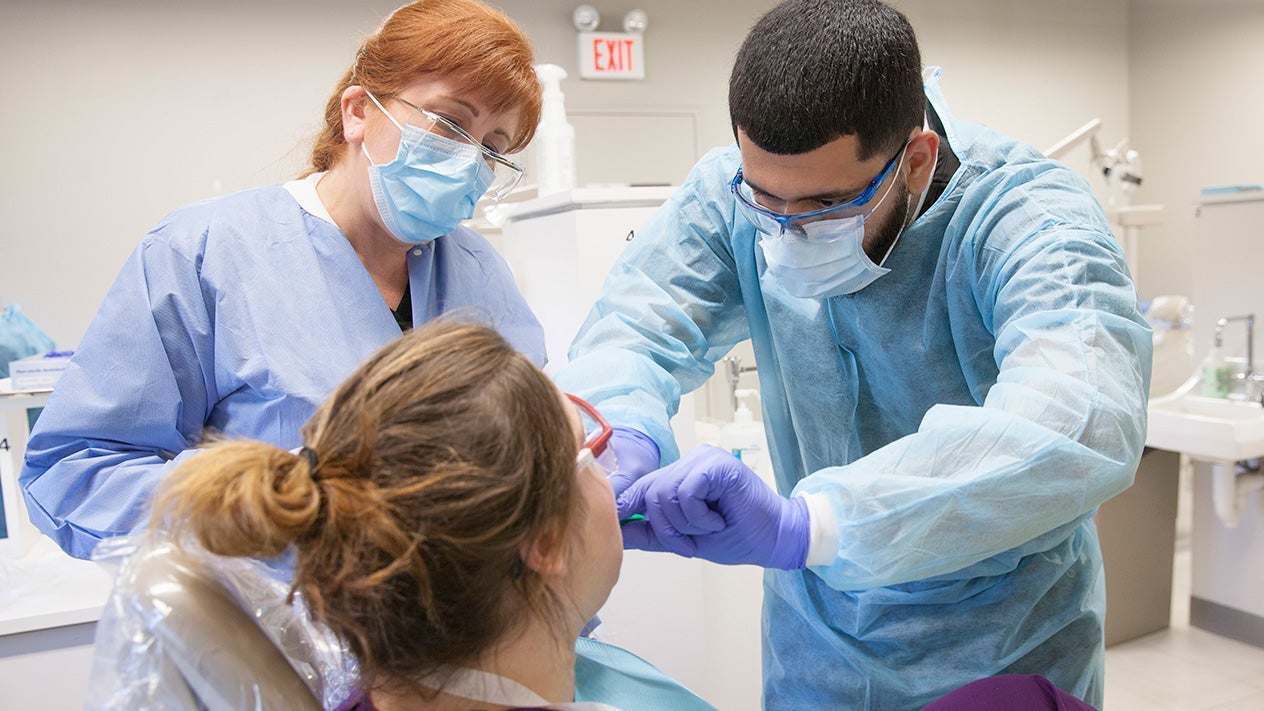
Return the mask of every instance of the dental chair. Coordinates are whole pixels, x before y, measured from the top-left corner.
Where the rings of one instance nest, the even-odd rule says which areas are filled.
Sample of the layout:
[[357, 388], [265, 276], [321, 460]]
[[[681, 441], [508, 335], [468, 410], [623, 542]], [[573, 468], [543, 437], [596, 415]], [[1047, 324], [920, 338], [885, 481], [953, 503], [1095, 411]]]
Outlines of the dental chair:
[[343, 647], [332, 635], [309, 622], [302, 605], [287, 605], [288, 588], [260, 562], [221, 558], [201, 551], [190, 552], [156, 535], [103, 543], [94, 558], [101, 561], [121, 560], [114, 588], [97, 630], [87, 709], [165, 709], [223, 711], [288, 709], [314, 711], [333, 705], [350, 693], [355, 676]]

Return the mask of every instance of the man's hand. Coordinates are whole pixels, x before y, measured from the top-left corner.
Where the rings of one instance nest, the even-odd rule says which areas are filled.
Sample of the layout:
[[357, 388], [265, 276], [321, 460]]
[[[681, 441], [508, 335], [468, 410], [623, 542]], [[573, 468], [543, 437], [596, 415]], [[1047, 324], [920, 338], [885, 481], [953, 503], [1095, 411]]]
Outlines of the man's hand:
[[623, 526], [625, 548], [673, 552], [686, 557], [696, 556], [722, 564], [752, 564], [770, 568], [799, 569], [805, 567], [810, 538], [810, 522], [806, 500], [782, 497], [727, 451], [713, 446], [699, 446], [676, 462], [635, 481], [617, 498], [620, 517], [641, 513], [647, 520], [630, 522]]

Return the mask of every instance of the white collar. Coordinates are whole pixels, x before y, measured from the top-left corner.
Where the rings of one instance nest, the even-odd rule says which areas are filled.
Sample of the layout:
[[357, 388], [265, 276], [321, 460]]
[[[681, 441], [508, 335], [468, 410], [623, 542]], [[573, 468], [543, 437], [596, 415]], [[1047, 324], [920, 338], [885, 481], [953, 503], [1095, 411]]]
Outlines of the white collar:
[[549, 702], [524, 685], [511, 679], [490, 672], [466, 668], [445, 668], [420, 680], [423, 684], [443, 691], [443, 693], [476, 701], [514, 707], [525, 706], [547, 706]]
[[335, 225], [336, 224], [320, 199], [315, 186], [327, 172], [315, 172], [303, 179], [292, 180], [283, 184], [283, 188], [295, 199], [304, 210], [316, 217]]
[[443, 668], [428, 676], [419, 680], [422, 684], [440, 690], [446, 694], [480, 702], [512, 707], [536, 707], [582, 711], [619, 711], [615, 707], [599, 702], [570, 702], [556, 703], [550, 702], [519, 682], [487, 671], [465, 668]]

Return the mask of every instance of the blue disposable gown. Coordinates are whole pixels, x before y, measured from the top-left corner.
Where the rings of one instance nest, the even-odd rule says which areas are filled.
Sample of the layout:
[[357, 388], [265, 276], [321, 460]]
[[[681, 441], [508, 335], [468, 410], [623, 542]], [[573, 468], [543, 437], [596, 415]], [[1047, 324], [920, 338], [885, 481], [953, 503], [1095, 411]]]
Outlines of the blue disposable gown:
[[668, 424], [681, 394], [699, 387], [713, 372], [713, 364], [743, 338], [753, 340], [771, 456], [781, 494], [818, 493], [828, 498], [836, 517], [839, 548], [832, 563], [802, 571], [768, 571], [764, 577], [764, 689], [766, 709], [914, 709], [979, 677], [1005, 672], [1038, 673], [1099, 707], [1102, 695], [1104, 583], [1099, 544], [1091, 517], [1100, 504], [1129, 486], [1143, 446], [1152, 342], [1123, 255], [1089, 186], [1070, 170], [1021, 143], [952, 117], [933, 79], [926, 91], [961, 165], [940, 197], [906, 231], [885, 263], [892, 271], [856, 294], [819, 301], [791, 297], [768, 273], [756, 231], [737, 211], [728, 187], [741, 159], [735, 146], [710, 152], [619, 258], [556, 379], [564, 389], [590, 399], [613, 422], [649, 432], [669, 460], [678, 456]]
[[[398, 324], [348, 240], [334, 224], [305, 210], [284, 187], [277, 184], [197, 203], [173, 212], [142, 240], [124, 264], [31, 435], [20, 480], [33, 522], [72, 556], [87, 557], [100, 539], [128, 533], [144, 524], [154, 487], [210, 433], [256, 439], [288, 449], [300, 446], [300, 428], [323, 400], [368, 356], [401, 333]], [[543, 365], [543, 330], [520, 295], [504, 261], [483, 237], [463, 227], [409, 251], [407, 259], [415, 325], [452, 311], [494, 327], [519, 350]]]

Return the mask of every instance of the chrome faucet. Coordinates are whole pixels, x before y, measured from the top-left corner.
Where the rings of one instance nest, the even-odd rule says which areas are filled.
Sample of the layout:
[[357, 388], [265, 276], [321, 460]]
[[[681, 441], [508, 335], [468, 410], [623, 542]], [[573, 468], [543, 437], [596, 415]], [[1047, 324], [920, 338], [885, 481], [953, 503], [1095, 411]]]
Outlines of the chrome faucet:
[[1244, 322], [1246, 326], [1246, 360], [1244, 372], [1232, 374], [1233, 379], [1242, 383], [1242, 398], [1264, 404], [1264, 375], [1255, 375], [1253, 354], [1254, 346], [1254, 336], [1253, 332], [1255, 315], [1253, 313], [1237, 316], [1223, 317], [1216, 321], [1215, 342], [1218, 347], [1223, 343], [1223, 332], [1229, 323], [1239, 321]]
[[737, 356], [729, 356], [723, 359], [725, 364], [727, 377], [729, 384], [731, 403], [730, 413], [736, 411], [738, 407], [738, 400], [736, 392], [739, 387], [740, 376], [744, 373], [756, 371], [756, 366], [742, 366], [741, 359]]

